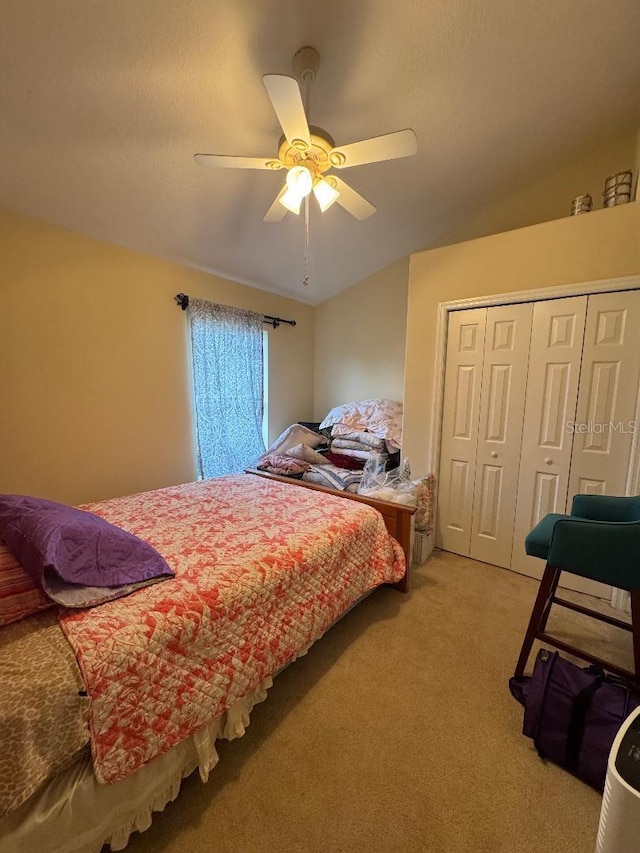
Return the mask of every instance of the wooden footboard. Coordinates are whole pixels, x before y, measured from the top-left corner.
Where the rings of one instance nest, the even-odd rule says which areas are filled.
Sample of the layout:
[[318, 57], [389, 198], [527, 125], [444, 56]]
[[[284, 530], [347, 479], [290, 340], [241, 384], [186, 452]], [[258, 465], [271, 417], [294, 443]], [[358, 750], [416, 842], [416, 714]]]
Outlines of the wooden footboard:
[[351, 500], [362, 502], [378, 510], [382, 515], [389, 534], [394, 537], [403, 549], [406, 560], [406, 572], [404, 578], [393, 586], [404, 592], [408, 592], [409, 586], [409, 569], [411, 562], [410, 536], [411, 530], [411, 517], [415, 512], [415, 508], [403, 504], [384, 501], [323, 486], [297, 479], [274, 474], [256, 469], [247, 469], [246, 473], [299, 486], [305, 488], [316, 490]]

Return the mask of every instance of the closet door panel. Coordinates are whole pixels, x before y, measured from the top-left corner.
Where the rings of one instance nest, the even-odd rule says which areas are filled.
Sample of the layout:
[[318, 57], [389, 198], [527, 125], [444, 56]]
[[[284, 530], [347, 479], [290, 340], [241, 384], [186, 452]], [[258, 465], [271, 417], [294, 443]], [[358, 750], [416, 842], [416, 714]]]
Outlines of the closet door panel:
[[476, 463], [472, 529], [469, 555], [473, 558], [509, 568], [511, 558], [518, 475], [533, 307], [531, 303], [491, 308], [487, 310], [481, 398]]
[[587, 305], [587, 296], [541, 301], [534, 303], [529, 369], [525, 407], [521, 462], [518, 487], [511, 568], [521, 573], [540, 578], [545, 567], [540, 560], [526, 555], [524, 545], [525, 536], [547, 513], [565, 511], [573, 440], [569, 425], [575, 418]]
[[[578, 493], [620, 495], [626, 494], [633, 437], [633, 423], [636, 416], [640, 370], [640, 291], [629, 291], [589, 295], [582, 366], [574, 431], [574, 441], [566, 509], [570, 511], [573, 496]], [[563, 583], [578, 591], [610, 599], [611, 587], [566, 574]]]
[[477, 444], [478, 422], [486, 314], [485, 308], [450, 313], [448, 329], [441, 448], [436, 529], [436, 542], [439, 547], [468, 556], [471, 531], [471, 521]]
[[574, 427], [574, 449], [572, 457], [567, 509], [570, 509], [572, 496], [579, 493], [622, 495], [626, 493], [636, 410], [640, 372], [640, 291], [629, 291], [593, 295], [589, 297], [584, 351], [576, 417]]

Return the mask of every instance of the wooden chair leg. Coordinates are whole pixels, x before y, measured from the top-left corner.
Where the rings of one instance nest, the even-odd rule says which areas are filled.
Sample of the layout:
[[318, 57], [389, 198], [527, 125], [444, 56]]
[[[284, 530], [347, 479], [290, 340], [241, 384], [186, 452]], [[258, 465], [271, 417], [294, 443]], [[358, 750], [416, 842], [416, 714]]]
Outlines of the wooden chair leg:
[[514, 675], [523, 675], [531, 649], [536, 636], [546, 625], [553, 597], [559, 580], [560, 570], [547, 564], [544, 572], [533, 608], [515, 671]]
[[546, 628], [551, 608], [557, 589], [561, 573], [561, 569], [555, 568], [553, 570], [554, 573], [547, 599], [546, 605], [542, 613], [538, 627], [538, 633], [543, 633]]
[[632, 629], [634, 660], [634, 666], [636, 683], [640, 684], [640, 590], [630, 590]]

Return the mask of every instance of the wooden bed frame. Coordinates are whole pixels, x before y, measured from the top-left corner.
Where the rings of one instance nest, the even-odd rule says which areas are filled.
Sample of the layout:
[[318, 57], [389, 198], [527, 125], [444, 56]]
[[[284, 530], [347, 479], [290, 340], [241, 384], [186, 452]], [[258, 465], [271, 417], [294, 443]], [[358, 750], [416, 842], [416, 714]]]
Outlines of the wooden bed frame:
[[247, 469], [246, 473], [323, 492], [351, 500], [362, 502], [378, 510], [382, 515], [389, 534], [398, 541], [404, 552], [406, 560], [406, 572], [404, 578], [392, 586], [403, 592], [409, 592], [409, 569], [411, 562], [410, 534], [411, 530], [411, 517], [415, 512], [415, 508], [399, 503], [383, 501], [361, 495], [343, 491], [293, 478], [275, 474], [255, 469]]

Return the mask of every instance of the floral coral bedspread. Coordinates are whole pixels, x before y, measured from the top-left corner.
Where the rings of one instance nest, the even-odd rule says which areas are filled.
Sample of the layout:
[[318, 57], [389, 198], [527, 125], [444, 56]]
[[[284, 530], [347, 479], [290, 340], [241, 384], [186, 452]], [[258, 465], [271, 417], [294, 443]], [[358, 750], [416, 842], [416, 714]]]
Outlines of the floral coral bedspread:
[[249, 475], [238, 475], [189, 484], [83, 506], [154, 545], [175, 571], [176, 577], [101, 606], [61, 617], [61, 625], [77, 656], [89, 696], [89, 724], [95, 775], [104, 784], [122, 779], [208, 722], [301, 652], [366, 591], [384, 582], [395, 582], [404, 575], [405, 565], [401, 548], [388, 534], [381, 516], [365, 504]]

